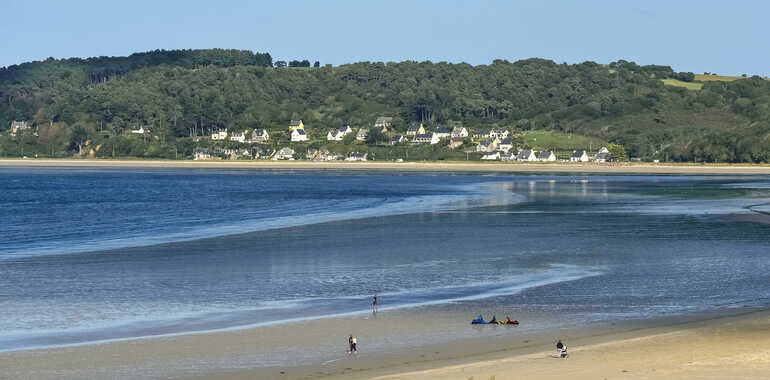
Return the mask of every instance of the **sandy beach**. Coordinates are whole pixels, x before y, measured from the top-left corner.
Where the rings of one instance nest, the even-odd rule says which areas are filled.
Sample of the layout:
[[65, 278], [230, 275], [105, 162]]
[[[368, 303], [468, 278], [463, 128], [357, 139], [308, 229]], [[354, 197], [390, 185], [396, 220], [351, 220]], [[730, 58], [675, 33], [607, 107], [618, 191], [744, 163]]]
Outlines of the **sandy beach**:
[[[417, 331], [428, 326], [427, 320], [399, 314], [377, 321], [361, 317], [341, 318], [236, 331], [147, 339], [72, 347], [0, 353], [1, 379], [29, 379], [170, 378], [212, 380], [247, 379], [302, 379], [315, 378], [338, 379], [560, 379], [766, 379], [770, 376], [770, 312], [737, 310], [727, 315], [639, 322], [549, 333], [526, 334], [463, 340], [426, 346], [395, 353], [366, 353], [366, 341], [376, 338], [377, 334], [364, 333], [376, 322], [376, 330], [391, 334], [396, 330]], [[344, 352], [344, 343], [330, 349], [338, 351], [335, 358], [322, 363], [259, 367], [255, 353], [268, 348], [274, 356], [285, 355], [285, 345], [304, 344], [310, 349], [324, 346], [330, 336], [344, 336], [348, 331], [361, 332], [362, 353], [351, 356]], [[570, 355], [565, 359], [556, 358], [553, 339], [556, 334], [568, 344]]]
[[325, 162], [295, 161], [224, 161], [162, 160], [89, 160], [67, 159], [0, 159], [0, 166], [51, 167], [117, 167], [176, 168], [244, 168], [286, 170], [335, 170], [368, 171], [461, 172], [511, 172], [596, 173], [642, 174], [770, 174], [770, 165], [732, 164], [681, 164], [667, 163], [663, 164], [645, 163], [520, 163], [450, 161], [440, 162], [347, 162], [343, 161]]

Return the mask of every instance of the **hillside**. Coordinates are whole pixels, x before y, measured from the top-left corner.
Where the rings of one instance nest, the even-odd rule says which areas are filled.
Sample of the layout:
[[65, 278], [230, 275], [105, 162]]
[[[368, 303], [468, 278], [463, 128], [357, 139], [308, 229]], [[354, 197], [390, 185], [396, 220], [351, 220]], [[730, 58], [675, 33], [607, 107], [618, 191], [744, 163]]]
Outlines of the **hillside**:
[[[312, 140], [306, 146], [325, 146], [326, 131], [344, 124], [369, 128], [378, 116], [393, 116], [395, 133], [403, 132], [410, 122], [422, 122], [430, 128], [449, 122], [459, 122], [471, 129], [506, 128], [519, 135], [527, 131], [544, 131], [563, 136], [584, 136], [586, 141], [605, 141], [624, 146], [630, 157], [653, 160], [724, 162], [770, 162], [770, 82], [757, 77], [724, 81], [697, 81], [693, 73], [677, 73], [667, 66], [641, 66], [621, 60], [604, 66], [591, 62], [569, 65], [537, 58], [514, 62], [498, 60], [486, 66], [408, 61], [397, 63], [363, 62], [333, 67], [275, 67], [269, 54], [217, 49], [210, 50], [158, 51], [124, 56], [32, 62], [0, 69], [0, 138], [0, 156], [32, 155], [66, 157], [82, 153], [86, 144], [96, 156], [189, 158], [202, 137], [218, 129], [240, 130], [267, 129], [274, 138], [271, 143], [274, 148], [288, 140], [287, 127], [289, 120], [302, 119]], [[35, 132], [11, 136], [7, 129], [13, 120], [26, 120]], [[468, 156], [433, 146], [422, 158]], [[143, 126], [153, 131], [150, 135], [135, 136], [128, 131]], [[697, 92], [662, 82], [698, 87]], [[373, 146], [347, 146], [345, 150], [377, 148]], [[566, 148], [590, 148], [571, 145]]]

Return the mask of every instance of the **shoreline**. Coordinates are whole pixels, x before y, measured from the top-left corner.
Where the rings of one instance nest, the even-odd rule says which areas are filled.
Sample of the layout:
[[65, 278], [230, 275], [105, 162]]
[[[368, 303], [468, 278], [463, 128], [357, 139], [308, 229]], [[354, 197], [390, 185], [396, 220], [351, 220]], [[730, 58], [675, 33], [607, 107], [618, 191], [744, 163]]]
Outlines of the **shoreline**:
[[[340, 350], [342, 341], [327, 346], [338, 352], [331, 359], [308, 363], [299, 358], [289, 365], [274, 365], [256, 360], [253, 355], [255, 346], [269, 349], [276, 358], [288, 354], [283, 342], [304, 330], [301, 339], [311, 349], [323, 339], [348, 331], [357, 333], [378, 323], [377, 328], [407, 324], [409, 330], [418, 330], [430, 320], [407, 315], [385, 315], [383, 321], [354, 317], [333, 318], [326, 321], [299, 322], [289, 325], [234, 331], [94, 344], [81, 346], [0, 353], [0, 365], [8, 376], [41, 379], [80, 378], [166, 378], [208, 380], [273, 379], [431, 379], [436, 378], [464, 380], [469, 379], [514, 378], [558, 379], [569, 373], [571, 379], [622, 378], [659, 379], [702, 378], [751, 378], [755, 371], [770, 371], [770, 310], [764, 308], [724, 309], [701, 313], [639, 320], [608, 322], [581, 328], [560, 329], [552, 332], [518, 333], [515, 327], [507, 334], [460, 339], [385, 352], [371, 351], [369, 340], [364, 337], [361, 354], [350, 356]], [[570, 357], [564, 360], [554, 358], [553, 342], [560, 338], [568, 345]], [[502, 326], [485, 326], [494, 329]]]
[[750, 164], [686, 164], [664, 163], [656, 164], [648, 163], [526, 163], [478, 162], [451, 161], [439, 162], [405, 162], [401, 163], [376, 161], [366, 162], [347, 162], [343, 161], [325, 162], [297, 161], [207, 161], [179, 160], [143, 160], [61, 159], [0, 159], [0, 167], [92, 167], [115, 168], [191, 168], [301, 170], [389, 171], [402, 172], [473, 172], [528, 173], [536, 172], [549, 173], [595, 173], [618, 174], [770, 174], [770, 165]]

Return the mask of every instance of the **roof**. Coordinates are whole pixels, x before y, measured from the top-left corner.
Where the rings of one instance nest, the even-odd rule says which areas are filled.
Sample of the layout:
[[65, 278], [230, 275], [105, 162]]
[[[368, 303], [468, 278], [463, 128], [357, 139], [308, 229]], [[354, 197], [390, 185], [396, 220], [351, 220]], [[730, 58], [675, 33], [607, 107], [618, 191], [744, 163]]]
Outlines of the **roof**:
[[541, 152], [537, 154], [537, 158], [545, 159], [550, 157], [552, 153], [552, 151], [541, 151]]
[[512, 141], [509, 139], [507, 138], [503, 140], [502, 139], [501, 144], [508, 145], [512, 145]]
[[200, 147], [196, 147], [194, 150], [195, 153], [208, 153], [209, 151], [209, 149], [208, 148]]
[[573, 152], [572, 157], [578, 158], [583, 156], [585, 154], [585, 150], [576, 150], [574, 151]]
[[489, 134], [489, 131], [487, 130], [479, 130], [474, 132], [475, 135], [482, 135]]
[[337, 131], [343, 132], [346, 132], [349, 127], [349, 125], [344, 125], [339, 127], [338, 126]]
[[528, 158], [532, 154], [532, 150], [530, 149], [523, 149], [518, 153], [517, 157], [524, 158]]
[[261, 136], [267, 134], [267, 131], [264, 129], [258, 129], [253, 131], [257, 134], [255, 135]]
[[447, 127], [439, 127], [436, 132], [439, 133], [449, 134], [452, 131], [451, 128]]
[[597, 160], [598, 159], [602, 159], [607, 160], [611, 158], [611, 157], [610, 153], [600, 152], [602, 153], [599, 153], [595, 156]]
[[424, 134], [419, 134], [415, 136], [416, 139], [423, 138], [428, 139], [432, 139], [434, 134], [435, 133], [426, 133]]
[[305, 135], [306, 133], [304, 129], [297, 129], [293, 132], [295, 132], [301, 135]]
[[419, 130], [421, 125], [419, 124], [415, 124], [417, 125], [410, 125], [408, 129], [408, 130], [413, 131], [415, 131]]
[[376, 123], [389, 122], [391, 122], [393, 118], [394, 117], [381, 116], [376, 119]]
[[299, 126], [302, 121], [300, 120], [291, 120], [290, 122], [290, 126]]
[[391, 141], [399, 141], [404, 139], [404, 136], [400, 135], [396, 135], [391, 138]]

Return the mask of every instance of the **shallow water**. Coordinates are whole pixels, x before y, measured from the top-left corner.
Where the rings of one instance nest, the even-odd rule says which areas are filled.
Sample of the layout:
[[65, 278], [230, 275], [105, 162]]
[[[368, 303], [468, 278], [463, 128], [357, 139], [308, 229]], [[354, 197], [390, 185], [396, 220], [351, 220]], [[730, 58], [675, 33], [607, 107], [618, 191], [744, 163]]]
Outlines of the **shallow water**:
[[635, 318], [646, 318], [768, 303], [770, 296], [769, 224], [732, 221], [733, 214], [758, 214], [752, 209], [770, 202], [770, 179], [763, 177], [591, 176], [400, 174], [358, 174], [240, 170], [40, 170], [0, 169], [0, 214], [6, 231], [0, 242], [0, 350], [4, 350], [270, 324], [293, 320], [368, 312], [370, 296], [378, 292], [382, 311], [438, 304], [472, 315], [516, 310], [528, 314], [561, 314], [566, 317], [544, 319], [541, 328]]

